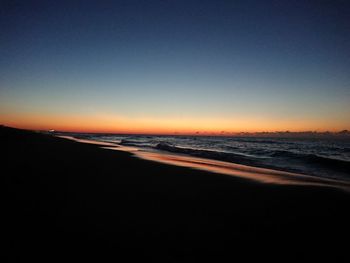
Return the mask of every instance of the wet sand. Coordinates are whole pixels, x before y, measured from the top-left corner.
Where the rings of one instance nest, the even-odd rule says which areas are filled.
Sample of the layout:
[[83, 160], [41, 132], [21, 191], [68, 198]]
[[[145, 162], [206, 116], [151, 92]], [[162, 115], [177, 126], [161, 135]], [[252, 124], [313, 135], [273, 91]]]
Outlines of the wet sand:
[[249, 179], [143, 160], [134, 157], [129, 152], [101, 149], [98, 145], [80, 143], [47, 135], [0, 127], [1, 144], [4, 154], [2, 165], [5, 190], [5, 210], [6, 228], [10, 232], [5, 237], [7, 245], [6, 252], [10, 262], [27, 262], [33, 260], [37, 262], [68, 261], [117, 261], [130, 262], [136, 259], [163, 262], [174, 262], [233, 261], [239, 257], [265, 259], [315, 259], [319, 258], [337, 260], [347, 255], [347, 243], [342, 239], [350, 237], [349, 222], [350, 195], [345, 191], [330, 187], [311, 185], [270, 184]]

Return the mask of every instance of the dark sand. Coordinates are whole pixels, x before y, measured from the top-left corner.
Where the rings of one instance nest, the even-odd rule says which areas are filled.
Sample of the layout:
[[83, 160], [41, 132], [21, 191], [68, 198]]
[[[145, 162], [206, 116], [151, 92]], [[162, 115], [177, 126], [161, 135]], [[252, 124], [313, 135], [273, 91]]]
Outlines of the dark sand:
[[337, 189], [313, 186], [264, 184], [226, 175], [221, 175], [138, 159], [125, 152], [101, 149], [95, 145], [79, 143], [47, 135], [1, 127], [0, 132], [2, 152], [2, 175], [5, 187], [5, 221], [4, 227], [7, 231], [5, 252], [11, 262], [93, 261], [98, 262], [128, 262], [136, 259], [164, 262], [202, 262], [206, 260], [213, 262], [245, 262], [239, 257], [263, 259], [279, 259], [281, 263], [289, 259], [316, 258], [330, 259], [334, 262], [348, 254], [350, 194]]

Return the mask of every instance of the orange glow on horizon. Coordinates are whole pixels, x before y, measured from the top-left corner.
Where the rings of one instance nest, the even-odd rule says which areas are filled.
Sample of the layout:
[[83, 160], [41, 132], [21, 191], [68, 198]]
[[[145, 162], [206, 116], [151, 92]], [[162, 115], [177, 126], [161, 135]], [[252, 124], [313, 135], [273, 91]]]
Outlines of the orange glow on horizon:
[[301, 120], [269, 119], [265, 118], [249, 117], [239, 118], [235, 117], [231, 118], [196, 118], [184, 117], [162, 118], [140, 117], [123, 117], [106, 114], [84, 115], [69, 115], [69, 116], [54, 114], [8, 114], [0, 116], [0, 123], [8, 126], [33, 130], [54, 130], [72, 132], [111, 133], [140, 134], [216, 134], [246, 132], [259, 132], [264, 131], [269, 132], [290, 130], [291, 132], [304, 131], [330, 131], [332, 132], [347, 129], [340, 123], [325, 123], [321, 121], [305, 119]]

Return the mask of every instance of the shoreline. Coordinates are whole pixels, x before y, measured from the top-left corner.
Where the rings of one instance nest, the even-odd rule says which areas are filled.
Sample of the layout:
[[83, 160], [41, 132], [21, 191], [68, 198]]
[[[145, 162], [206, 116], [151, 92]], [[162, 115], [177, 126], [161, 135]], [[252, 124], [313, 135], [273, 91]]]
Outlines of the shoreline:
[[4, 152], [3, 175], [5, 190], [5, 225], [9, 230], [5, 237], [7, 246], [5, 250], [10, 262], [35, 262], [90, 261], [117, 261], [127, 257], [129, 262], [145, 260], [152, 262], [232, 262], [238, 258], [266, 260], [281, 260], [280, 254], [292, 260], [321, 258], [335, 261], [347, 255], [347, 245], [344, 241], [350, 234], [348, 209], [350, 204], [350, 193], [335, 188], [310, 185], [272, 184], [204, 171], [150, 161], [136, 158], [129, 152], [102, 149], [93, 144], [81, 143], [49, 135], [8, 128], [0, 128], [0, 140]]
[[194, 169], [202, 170], [216, 174], [221, 174], [228, 175], [254, 181], [261, 183], [296, 185], [308, 185], [324, 187], [331, 187], [350, 192], [350, 182], [334, 179], [318, 177], [304, 174], [296, 173], [268, 168], [258, 167], [204, 158], [190, 156], [181, 154], [169, 153], [158, 151], [151, 151], [133, 146], [125, 146], [114, 143], [85, 139], [80, 139], [73, 136], [59, 136], [57, 137], [75, 141], [81, 143], [94, 144], [104, 149], [128, 152], [139, 158], [146, 160]]

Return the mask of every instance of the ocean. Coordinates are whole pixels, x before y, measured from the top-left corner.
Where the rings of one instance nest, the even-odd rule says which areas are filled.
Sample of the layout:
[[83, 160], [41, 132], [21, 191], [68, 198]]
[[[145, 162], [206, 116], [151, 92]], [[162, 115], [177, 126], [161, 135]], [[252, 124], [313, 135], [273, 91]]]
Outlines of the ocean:
[[297, 173], [319, 177], [333, 179], [338, 179], [346, 181], [350, 181], [350, 137], [310, 138], [240, 137], [196, 136], [158, 136], [124, 135], [74, 134], [74, 137], [111, 143], [124, 146], [132, 146], [142, 150], [163, 153], [170, 153], [205, 158], [233, 163]]

